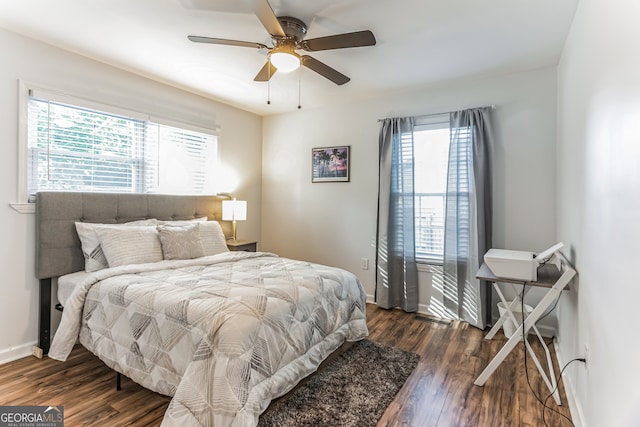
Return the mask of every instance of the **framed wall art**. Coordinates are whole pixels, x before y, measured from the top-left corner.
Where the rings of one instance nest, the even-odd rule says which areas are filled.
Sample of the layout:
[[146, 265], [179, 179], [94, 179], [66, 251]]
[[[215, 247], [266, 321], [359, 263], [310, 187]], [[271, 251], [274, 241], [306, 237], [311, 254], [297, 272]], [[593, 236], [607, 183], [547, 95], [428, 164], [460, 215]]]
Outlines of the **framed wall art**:
[[350, 178], [350, 146], [334, 146], [332, 147], [324, 147], [312, 148], [312, 183], [325, 182], [349, 182]]

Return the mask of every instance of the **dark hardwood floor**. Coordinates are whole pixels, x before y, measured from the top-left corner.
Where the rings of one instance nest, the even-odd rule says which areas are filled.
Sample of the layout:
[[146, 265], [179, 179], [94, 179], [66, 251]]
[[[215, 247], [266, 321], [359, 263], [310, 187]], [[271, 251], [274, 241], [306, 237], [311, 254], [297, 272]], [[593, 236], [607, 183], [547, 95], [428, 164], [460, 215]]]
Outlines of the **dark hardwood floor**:
[[[370, 339], [420, 354], [421, 360], [418, 366], [380, 420], [377, 426], [445, 427], [546, 426], [570, 426], [571, 422], [547, 409], [543, 420], [543, 407], [536, 399], [528, 386], [524, 369], [523, 346], [519, 345], [489, 379], [484, 387], [473, 386], [473, 381], [506, 340], [500, 332], [491, 342], [483, 340], [484, 332], [460, 322], [441, 322], [395, 310], [383, 310], [369, 304], [367, 310]], [[145, 389], [124, 377], [121, 391], [117, 391], [115, 374], [98, 359], [80, 346], [76, 346], [67, 362], [62, 363], [45, 358], [41, 360], [29, 357], [0, 366], [0, 405], [64, 405], [66, 426], [159, 426], [170, 399]], [[528, 360], [528, 373], [533, 390], [544, 399], [549, 394], [533, 362]], [[561, 383], [560, 388], [563, 406], [557, 407], [552, 399], [548, 399], [548, 406], [570, 417], [564, 390]], [[530, 339], [540, 358], [544, 357], [541, 348]]]
[[[370, 330], [370, 339], [420, 354], [422, 360], [379, 422], [378, 426], [444, 427], [549, 426], [572, 426], [571, 421], [547, 409], [543, 417], [543, 406], [536, 399], [527, 382], [524, 363], [524, 346], [519, 344], [481, 388], [472, 383], [507, 340], [501, 331], [490, 341], [483, 340], [485, 332], [461, 322], [443, 324], [425, 317], [412, 315], [398, 310], [384, 310], [368, 305], [368, 323]], [[550, 394], [532, 360], [528, 358], [527, 365], [531, 387], [543, 400]], [[547, 402], [548, 406], [570, 418], [564, 387], [561, 382], [559, 388], [563, 406], [558, 407], [551, 397]], [[540, 361], [545, 360], [542, 347], [532, 336], [530, 341]], [[555, 373], [559, 373], [558, 365], [554, 363]], [[549, 346], [555, 362], [553, 347]]]

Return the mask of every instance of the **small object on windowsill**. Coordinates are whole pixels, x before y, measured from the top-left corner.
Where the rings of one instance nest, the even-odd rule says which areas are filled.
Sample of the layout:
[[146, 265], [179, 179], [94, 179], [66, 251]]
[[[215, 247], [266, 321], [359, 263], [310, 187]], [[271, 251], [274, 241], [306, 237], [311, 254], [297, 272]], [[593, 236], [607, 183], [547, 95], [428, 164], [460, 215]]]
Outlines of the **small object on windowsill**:
[[238, 251], [257, 252], [257, 241], [238, 240], [230, 239], [225, 242], [230, 251]]

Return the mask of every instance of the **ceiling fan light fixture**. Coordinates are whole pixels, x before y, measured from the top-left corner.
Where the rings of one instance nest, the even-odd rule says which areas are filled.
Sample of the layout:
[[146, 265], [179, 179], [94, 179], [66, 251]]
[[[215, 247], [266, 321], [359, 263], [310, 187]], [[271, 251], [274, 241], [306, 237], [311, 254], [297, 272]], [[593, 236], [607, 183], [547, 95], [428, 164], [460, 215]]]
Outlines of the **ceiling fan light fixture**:
[[303, 66], [338, 85], [349, 83], [350, 78], [324, 63], [307, 54], [299, 55], [296, 50], [311, 52], [360, 47], [377, 45], [374, 34], [369, 30], [363, 30], [307, 39], [307, 25], [299, 19], [289, 16], [276, 16], [268, 0], [251, 0], [250, 4], [253, 11], [271, 37], [272, 48], [261, 43], [190, 35], [187, 37], [191, 42], [256, 48], [262, 52], [267, 51], [267, 61], [254, 78], [255, 82], [269, 82], [276, 72], [284, 73], [293, 71]]
[[274, 49], [269, 55], [269, 59], [272, 65], [277, 68], [278, 72], [283, 72], [285, 73], [293, 71], [299, 68], [300, 64], [300, 56], [295, 53], [295, 52], [283, 49], [279, 50]]

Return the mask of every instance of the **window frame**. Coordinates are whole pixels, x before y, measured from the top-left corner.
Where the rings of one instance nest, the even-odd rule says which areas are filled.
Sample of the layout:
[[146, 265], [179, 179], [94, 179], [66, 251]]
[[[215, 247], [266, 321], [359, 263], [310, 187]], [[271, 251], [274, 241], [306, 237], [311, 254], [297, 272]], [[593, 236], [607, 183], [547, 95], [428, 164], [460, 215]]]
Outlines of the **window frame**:
[[45, 94], [47, 99], [83, 108], [91, 109], [111, 114], [119, 115], [150, 122], [157, 124], [214, 135], [217, 140], [217, 159], [219, 163], [219, 148], [220, 128], [215, 123], [212, 126], [192, 123], [186, 120], [176, 120], [153, 114], [140, 112], [130, 108], [121, 107], [109, 102], [95, 100], [73, 93], [18, 79], [18, 135], [17, 170], [18, 174], [17, 185], [17, 202], [9, 203], [12, 208], [20, 213], [35, 213], [35, 202], [34, 198], [29, 199], [28, 189], [29, 157], [28, 131], [29, 121], [28, 109], [31, 94], [36, 97], [40, 94]]

